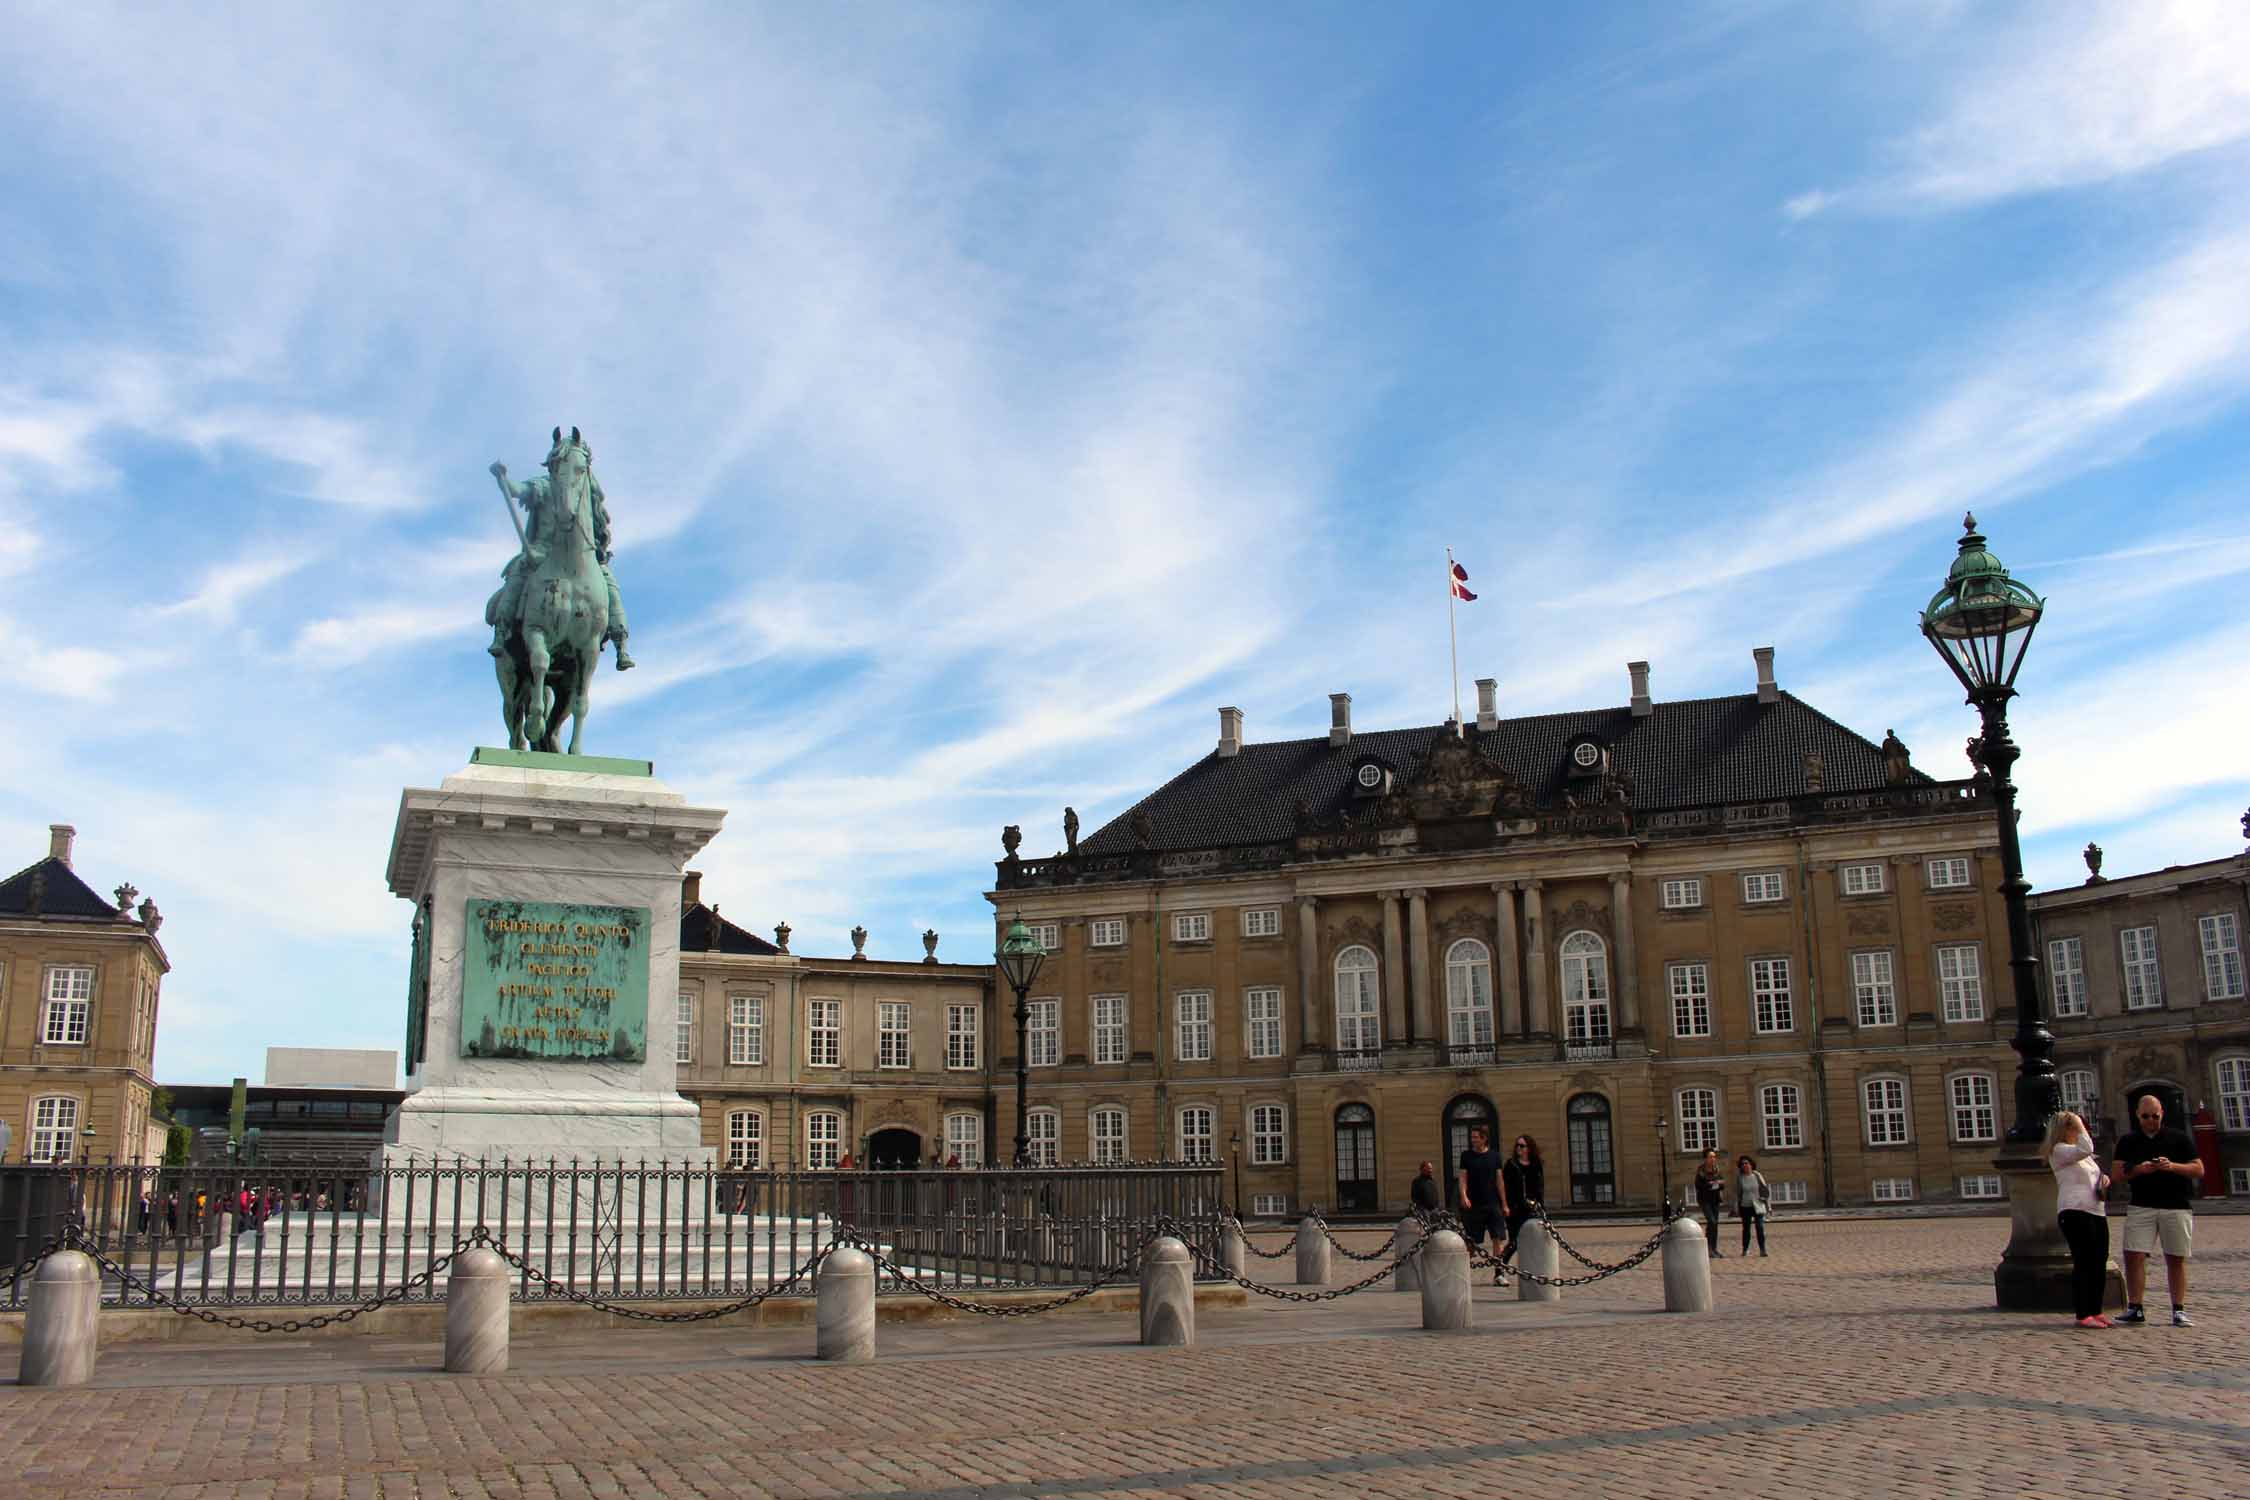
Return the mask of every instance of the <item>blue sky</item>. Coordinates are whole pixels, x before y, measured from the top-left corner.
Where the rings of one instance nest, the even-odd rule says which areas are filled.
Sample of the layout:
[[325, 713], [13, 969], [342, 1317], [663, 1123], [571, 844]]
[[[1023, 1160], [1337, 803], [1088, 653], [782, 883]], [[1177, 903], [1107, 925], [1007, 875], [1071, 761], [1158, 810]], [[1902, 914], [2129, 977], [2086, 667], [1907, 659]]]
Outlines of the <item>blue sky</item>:
[[1973, 505], [2003, 558], [2051, 599], [2016, 711], [2029, 859], [2042, 885], [2079, 878], [2078, 847], [2099, 839], [2114, 872], [2232, 854], [2250, 789], [2241, 590], [2250, 580], [2250, 34], [2230, 4], [1741, 4], [1693, 6], [930, 6], [395, 7], [378, 20], [247, 5], [204, 19], [79, 3], [17, 7], [0, 68], [0, 487], [0, 866], [28, 862], [65, 820], [98, 887], [130, 877], [168, 914], [161, 1078], [258, 1077], [265, 1044], [396, 1046], [408, 917], [381, 879], [399, 788], [432, 784], [500, 733], [480, 609], [514, 543], [485, 465], [532, 473], [554, 424], [584, 428], [611, 503], [640, 671], [603, 675], [587, 748], [652, 758], [672, 785], [731, 816], [700, 865], [727, 916], [838, 953], [861, 921], [878, 956], [979, 953], [1001, 824], [1051, 849], [1065, 802], [1093, 828], [1211, 745], [1220, 704], [1241, 705], [1253, 740], [1318, 733], [1338, 689], [1364, 724], [1435, 723], [1449, 708], [1441, 557], [1454, 546], [1482, 597], [1460, 613], [1462, 677], [1496, 676], [1506, 713], [1619, 703], [1642, 656], [1661, 698], [1747, 690], [1753, 645], [1775, 644], [1782, 684], [1872, 737], [1894, 725], [1933, 774], [1957, 776], [1973, 718], [1913, 626]]

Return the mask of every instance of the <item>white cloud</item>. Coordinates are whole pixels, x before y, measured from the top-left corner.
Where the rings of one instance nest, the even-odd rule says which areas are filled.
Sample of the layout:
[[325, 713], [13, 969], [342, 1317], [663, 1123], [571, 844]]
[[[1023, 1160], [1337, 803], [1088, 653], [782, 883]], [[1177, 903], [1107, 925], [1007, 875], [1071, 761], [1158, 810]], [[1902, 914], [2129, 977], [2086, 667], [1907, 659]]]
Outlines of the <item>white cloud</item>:
[[242, 604], [254, 595], [301, 570], [311, 559], [307, 553], [258, 550], [207, 570], [190, 596], [155, 608], [157, 616], [191, 616], [219, 624], [231, 623]]
[[301, 665], [324, 667], [350, 666], [389, 651], [455, 634], [465, 634], [476, 617], [465, 614], [455, 601], [428, 605], [381, 605], [347, 614], [323, 617], [306, 623], [298, 632], [289, 651], [292, 658]]

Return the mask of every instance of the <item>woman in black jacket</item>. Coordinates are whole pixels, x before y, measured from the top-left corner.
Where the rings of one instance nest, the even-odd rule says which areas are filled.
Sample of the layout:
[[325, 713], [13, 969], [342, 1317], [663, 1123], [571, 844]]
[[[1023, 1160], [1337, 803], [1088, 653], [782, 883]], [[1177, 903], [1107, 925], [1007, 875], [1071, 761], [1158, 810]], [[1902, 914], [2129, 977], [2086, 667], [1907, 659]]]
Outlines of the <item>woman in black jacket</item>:
[[1502, 1170], [1502, 1184], [1507, 1206], [1506, 1226], [1507, 1242], [1499, 1258], [1505, 1264], [1515, 1252], [1521, 1227], [1537, 1210], [1544, 1200], [1543, 1164], [1535, 1139], [1527, 1135], [1519, 1135]]
[[1718, 1152], [1713, 1148], [1705, 1151], [1695, 1179], [1696, 1198], [1705, 1224], [1709, 1256], [1721, 1259], [1723, 1254], [1719, 1247], [1718, 1229], [1723, 1205], [1723, 1170]]

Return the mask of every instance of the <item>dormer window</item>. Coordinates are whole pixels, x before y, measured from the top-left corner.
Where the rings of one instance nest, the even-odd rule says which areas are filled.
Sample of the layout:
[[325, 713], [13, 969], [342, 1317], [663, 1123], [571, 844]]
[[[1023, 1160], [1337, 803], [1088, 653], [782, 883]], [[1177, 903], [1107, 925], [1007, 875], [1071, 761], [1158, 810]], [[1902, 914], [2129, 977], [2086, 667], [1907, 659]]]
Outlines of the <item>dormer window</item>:
[[1391, 784], [1391, 772], [1389, 767], [1379, 760], [1368, 758], [1358, 763], [1353, 774], [1353, 791], [1355, 796], [1363, 798], [1379, 796], [1387, 792]]
[[1573, 742], [1566, 752], [1567, 772], [1572, 778], [1587, 778], [1600, 775], [1607, 766], [1607, 750], [1598, 740], [1582, 737]]

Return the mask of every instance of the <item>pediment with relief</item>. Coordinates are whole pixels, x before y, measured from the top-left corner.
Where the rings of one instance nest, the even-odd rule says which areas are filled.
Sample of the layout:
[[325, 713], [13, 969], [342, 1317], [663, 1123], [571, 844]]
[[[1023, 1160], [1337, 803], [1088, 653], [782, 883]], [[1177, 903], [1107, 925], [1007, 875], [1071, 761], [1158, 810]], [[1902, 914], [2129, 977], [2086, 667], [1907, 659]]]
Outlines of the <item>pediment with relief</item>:
[[1397, 794], [1411, 817], [1417, 821], [1489, 817], [1499, 813], [1530, 811], [1534, 806], [1528, 789], [1504, 767], [1484, 756], [1466, 740], [1449, 735], [1441, 737], [1425, 755], [1412, 780]]

